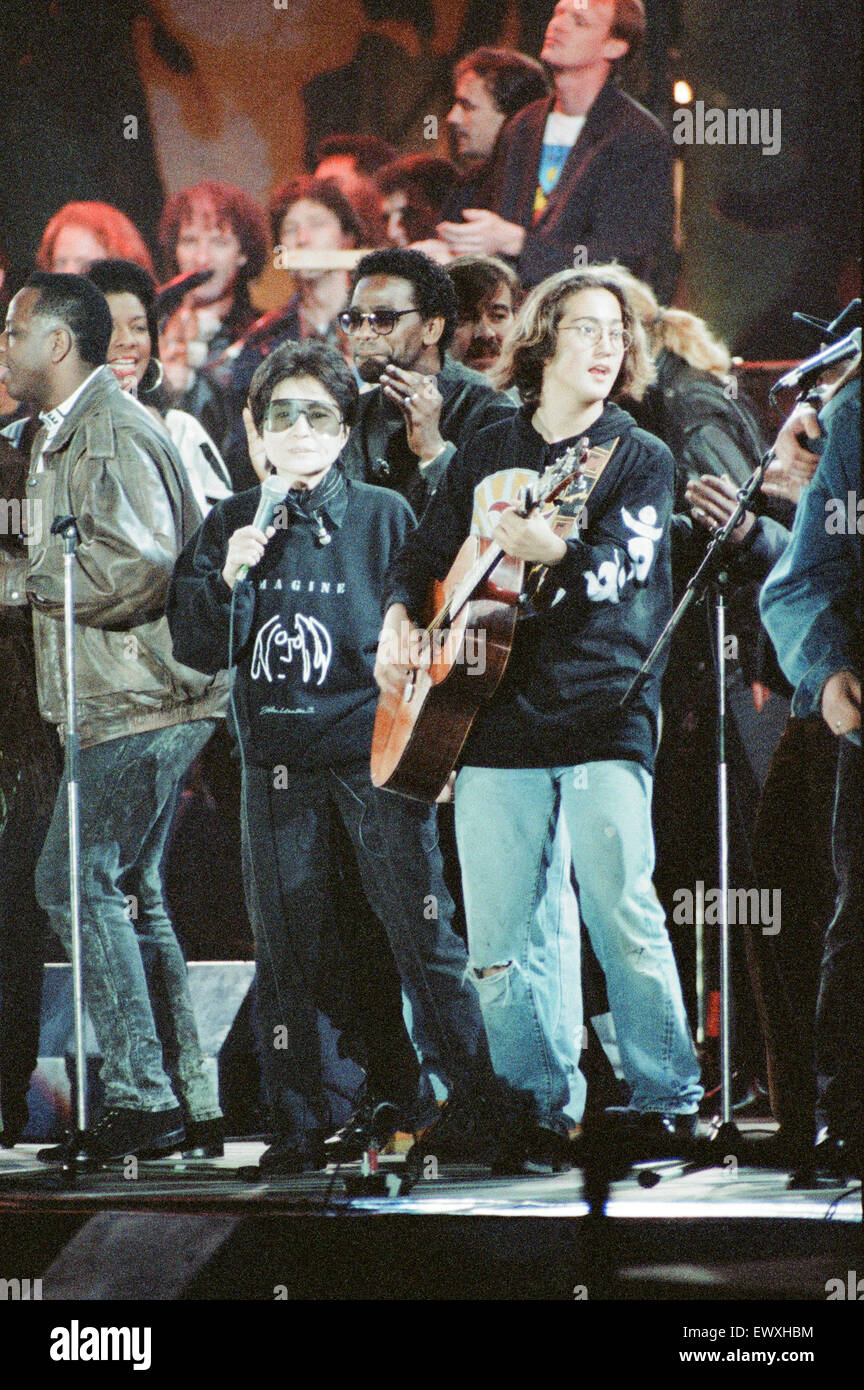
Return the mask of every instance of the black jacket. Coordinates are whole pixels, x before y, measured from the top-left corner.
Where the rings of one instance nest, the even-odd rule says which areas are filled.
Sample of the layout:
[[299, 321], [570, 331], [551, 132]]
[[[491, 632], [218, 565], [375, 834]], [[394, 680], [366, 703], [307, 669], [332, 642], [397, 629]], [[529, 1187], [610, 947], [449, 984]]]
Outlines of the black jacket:
[[500, 134], [489, 173], [490, 200], [485, 205], [510, 222], [523, 226], [527, 233], [516, 267], [524, 285], [533, 286], [555, 272], [573, 267], [576, 246], [585, 247], [589, 263], [617, 260], [654, 287], [662, 304], [669, 302], [678, 270], [673, 242], [673, 145], [657, 119], [620, 90], [610, 78], [595, 99], [579, 136], [568, 156], [558, 182], [535, 225], [533, 215], [544, 130], [555, 97], [533, 103], [511, 118]]
[[[665, 444], [638, 428], [629, 414], [608, 402], [601, 418], [586, 432], [592, 444], [619, 442], [586, 505], [585, 522], [568, 542], [568, 554], [552, 570], [548, 582], [563, 591], [548, 611], [521, 619], [503, 681], [476, 719], [462, 758], [466, 764], [507, 767], [573, 765], [603, 759], [629, 759], [653, 770], [662, 661], [626, 714], [615, 708], [662, 629], [671, 611], [669, 525], [672, 509], [674, 462]], [[506, 499], [577, 440], [547, 446], [531, 423], [531, 410], [523, 409], [506, 421], [483, 430], [452, 463], [416, 532], [408, 539], [387, 576], [387, 603], [402, 602], [418, 618], [430, 579], [444, 577], [469, 529], [481, 529], [486, 506]]]
[[506, 397], [495, 390], [484, 377], [445, 354], [443, 366], [435, 379], [443, 399], [438, 430], [449, 447], [421, 474], [416, 455], [409, 449], [403, 414], [399, 409], [385, 398], [380, 387], [361, 395], [358, 417], [341, 458], [347, 476], [393, 489], [404, 495], [419, 516], [457, 448], [462, 447], [480, 428], [512, 414], [516, 406]]
[[[369, 757], [378, 692], [373, 675], [385, 574], [389, 563], [413, 525], [413, 515], [404, 500], [393, 493], [345, 479], [337, 467], [295, 508], [285, 508], [261, 562], [235, 588], [234, 643], [236, 709], [247, 760], [260, 766], [306, 770]], [[177, 656], [198, 671], [213, 672], [229, 665], [229, 625], [232, 594], [222, 578], [228, 540], [235, 530], [253, 522], [260, 497], [260, 486], [217, 504], [178, 559], [168, 598], [168, 619]], [[319, 518], [331, 540], [322, 545]]]

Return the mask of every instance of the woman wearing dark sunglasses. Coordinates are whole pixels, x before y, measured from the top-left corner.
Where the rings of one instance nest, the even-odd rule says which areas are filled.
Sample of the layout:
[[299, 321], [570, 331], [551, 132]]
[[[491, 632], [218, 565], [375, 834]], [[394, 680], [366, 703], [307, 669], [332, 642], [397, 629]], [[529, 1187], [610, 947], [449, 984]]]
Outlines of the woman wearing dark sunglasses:
[[393, 967], [377, 946], [379, 925], [370, 928], [362, 906], [350, 912], [341, 952], [367, 1054], [366, 1109], [334, 1145], [323, 1142], [335, 1126], [323, 1086], [315, 987], [336, 868], [330, 825], [349, 838], [365, 896], [386, 932], [413, 1014], [413, 1038], [423, 1068], [464, 1093], [492, 1081], [476, 995], [464, 982], [466, 950], [450, 927], [453, 904], [443, 880], [434, 809], [373, 789], [368, 772], [377, 695], [373, 672], [385, 571], [414, 523], [411, 510], [397, 494], [347, 479], [337, 463], [356, 415], [359, 393], [353, 373], [338, 353], [322, 344], [282, 344], [256, 371], [249, 390], [250, 411], [269, 465], [285, 486], [285, 498], [266, 531], [254, 526], [261, 491], [257, 487], [217, 505], [179, 559], [169, 595], [168, 614], [177, 658], [202, 672], [236, 665], [235, 705], [243, 772], [244, 877], [256, 944], [258, 1021], [274, 1138], [261, 1163], [266, 1171], [294, 1172], [360, 1156], [373, 1109], [386, 1099], [409, 1127], [419, 1127], [437, 1113], [430, 1089], [421, 1108], [416, 1065], [402, 1030], [400, 990], [387, 985]]

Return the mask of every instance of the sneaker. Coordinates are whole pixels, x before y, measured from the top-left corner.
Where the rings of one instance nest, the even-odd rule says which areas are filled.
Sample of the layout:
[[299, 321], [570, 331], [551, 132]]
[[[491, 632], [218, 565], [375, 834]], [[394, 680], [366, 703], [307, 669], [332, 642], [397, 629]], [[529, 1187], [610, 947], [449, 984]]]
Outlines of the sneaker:
[[434, 1158], [441, 1162], [469, 1163], [494, 1168], [501, 1161], [505, 1161], [524, 1129], [524, 1120], [521, 1113], [501, 1098], [477, 1092], [454, 1095], [445, 1102], [437, 1119], [419, 1133], [409, 1156], [413, 1165], [422, 1165], [426, 1158]]
[[306, 1141], [301, 1147], [293, 1140], [277, 1138], [262, 1154], [257, 1166], [258, 1173], [266, 1175], [293, 1175], [321, 1170], [326, 1167], [327, 1159], [324, 1154], [324, 1147], [318, 1136], [307, 1136]]
[[604, 1113], [612, 1128], [612, 1138], [625, 1146], [631, 1159], [636, 1161], [687, 1156], [698, 1131], [698, 1113], [676, 1113], [644, 1112], [625, 1107], [607, 1107]]
[[570, 1137], [569, 1133], [563, 1133], [539, 1124], [530, 1124], [513, 1136], [514, 1141], [510, 1148], [504, 1151], [493, 1165], [493, 1172], [498, 1176], [525, 1174], [552, 1175], [569, 1170], [578, 1164], [578, 1136]]
[[73, 1135], [60, 1144], [37, 1151], [37, 1158], [47, 1163], [65, 1163], [79, 1153], [91, 1161], [102, 1162], [151, 1153], [159, 1156], [178, 1150], [184, 1141], [184, 1131], [182, 1111], [179, 1107], [157, 1112], [118, 1107], [106, 1109], [97, 1121], [80, 1136]]
[[402, 1120], [402, 1114], [399, 1108], [391, 1102], [370, 1100], [363, 1104], [344, 1125], [325, 1141], [324, 1147], [326, 1162], [343, 1164], [359, 1161], [374, 1142], [379, 1151], [384, 1150], [398, 1131]]
[[225, 1121], [222, 1116], [206, 1120], [186, 1120], [185, 1127], [186, 1138], [182, 1150], [183, 1159], [212, 1159], [224, 1156]]

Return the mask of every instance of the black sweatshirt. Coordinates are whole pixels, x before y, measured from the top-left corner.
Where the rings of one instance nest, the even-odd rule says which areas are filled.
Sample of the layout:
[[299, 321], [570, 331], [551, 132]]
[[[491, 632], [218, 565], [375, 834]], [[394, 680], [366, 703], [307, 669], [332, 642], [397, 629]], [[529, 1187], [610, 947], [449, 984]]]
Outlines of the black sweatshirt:
[[[345, 479], [336, 466], [313, 492], [288, 494], [292, 500], [276, 518], [279, 523], [261, 561], [236, 585], [233, 656], [239, 671], [235, 687], [239, 723], [248, 762], [261, 766], [308, 770], [369, 757], [378, 692], [373, 676], [385, 571], [413, 525], [413, 514], [403, 498], [390, 491]], [[169, 592], [167, 614], [176, 656], [194, 669], [209, 673], [227, 667], [231, 592], [221, 575], [231, 534], [254, 520], [262, 489], [257, 487], [217, 504], [178, 558]], [[322, 525], [331, 540], [322, 545]]]
[[[588, 501], [580, 527], [567, 542], [567, 555], [551, 570], [547, 583], [561, 592], [547, 611], [520, 619], [511, 656], [499, 688], [478, 714], [460, 760], [467, 765], [510, 767], [548, 767], [614, 759], [634, 760], [652, 772], [657, 738], [657, 714], [662, 660], [627, 713], [615, 708], [671, 613], [669, 525], [672, 511], [675, 461], [662, 441], [635, 426], [632, 416], [608, 402], [601, 417], [586, 432], [592, 445], [619, 441]], [[523, 409], [509, 419], [483, 429], [451, 463], [417, 530], [408, 539], [387, 574], [385, 607], [401, 601], [416, 620], [432, 578], [443, 579], [469, 530], [489, 535], [495, 520], [483, 522], [488, 510], [513, 499], [516, 489], [578, 442], [578, 437], [548, 446], [531, 423], [531, 410]]]

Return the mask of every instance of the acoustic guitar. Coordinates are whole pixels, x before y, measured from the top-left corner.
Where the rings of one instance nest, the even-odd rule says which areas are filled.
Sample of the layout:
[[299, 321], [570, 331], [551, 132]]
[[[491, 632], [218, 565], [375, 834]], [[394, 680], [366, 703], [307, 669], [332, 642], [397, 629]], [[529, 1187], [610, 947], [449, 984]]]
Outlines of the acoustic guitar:
[[[433, 614], [422, 634], [421, 643], [428, 648], [429, 664], [412, 670], [401, 694], [380, 693], [372, 742], [371, 777], [373, 785], [433, 804], [444, 789], [479, 709], [498, 687], [511, 652], [519, 612], [525, 601], [525, 562], [506, 555], [500, 545], [487, 538], [471, 534], [462, 545], [444, 582], [433, 581], [426, 610]], [[536, 486], [526, 489], [517, 510], [523, 517], [563, 496], [588, 457], [587, 440], [583, 440], [580, 460], [574, 470], [574, 449], [545, 471]], [[541, 586], [547, 567], [532, 566], [531, 576], [536, 591]], [[579, 490], [580, 510], [596, 476]], [[564, 527], [552, 526], [560, 534], [566, 534], [576, 522], [570, 515]]]

